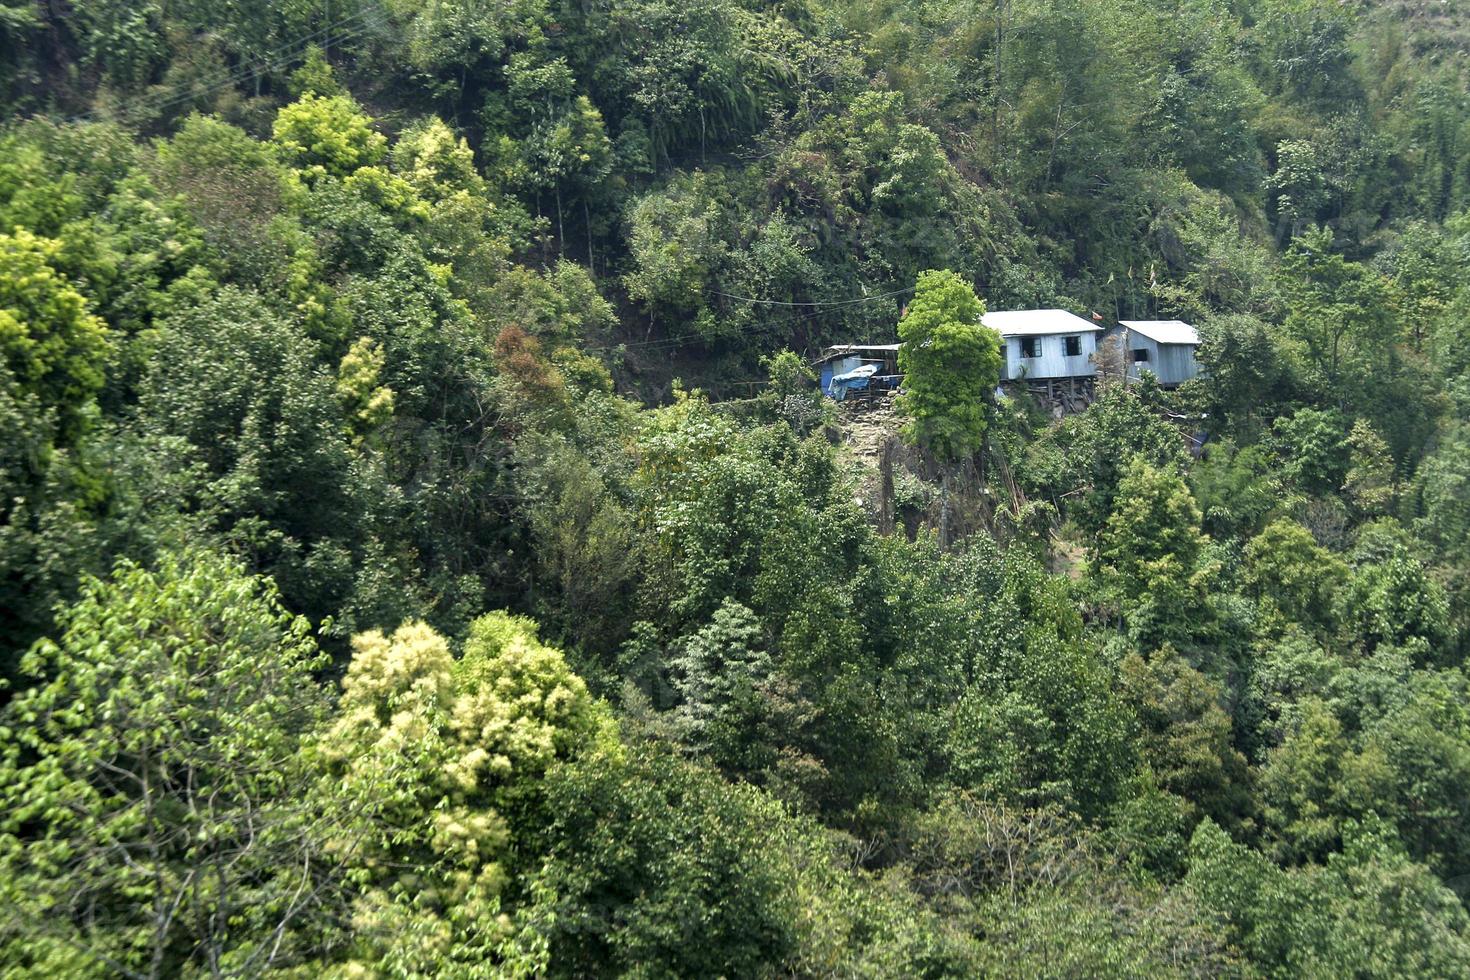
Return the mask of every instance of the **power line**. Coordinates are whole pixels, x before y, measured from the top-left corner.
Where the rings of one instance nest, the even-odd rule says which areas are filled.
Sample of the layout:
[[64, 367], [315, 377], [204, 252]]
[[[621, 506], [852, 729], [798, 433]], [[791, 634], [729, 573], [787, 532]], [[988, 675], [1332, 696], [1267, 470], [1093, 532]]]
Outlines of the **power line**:
[[707, 291], [713, 295], [733, 300], [759, 305], [806, 308], [825, 308], [851, 306], [879, 300], [912, 292], [915, 287], [910, 286], [901, 289], [844, 300], [834, 301], [793, 302], [746, 297], [711, 289]]
[[367, 24], [348, 26], [374, 12], [375, 8], [370, 6], [336, 23], [320, 29], [272, 52], [244, 63], [222, 78], [218, 78], [202, 87], [182, 87], [171, 97], [147, 96], [135, 101], [133, 106], [124, 105], [120, 114], [123, 118], [146, 112], [160, 113], [174, 107], [203, 97], [225, 88], [247, 82], [271, 70], [278, 69], [294, 61], [316, 40], [334, 35], [348, 41], [364, 33]]
[[676, 336], [643, 341], [635, 341], [617, 344], [585, 348], [587, 352], [598, 351], [606, 351], [619, 349], [652, 348], [667, 345], [672, 345], [689, 339], [702, 338], [703, 334], [696, 332]]
[[[846, 307], [880, 300], [912, 292], [914, 287], [905, 288], [838, 301], [818, 301], [803, 303], [744, 297], [713, 289], [706, 290], [708, 294], [759, 305], [806, 309], [808, 312], [790, 317], [793, 322], [820, 316], [825, 309]], [[706, 337], [701, 333], [695, 332], [670, 337], [585, 348], [588, 353], [619, 349], [653, 349], [676, 344], [688, 339], [719, 339]]]

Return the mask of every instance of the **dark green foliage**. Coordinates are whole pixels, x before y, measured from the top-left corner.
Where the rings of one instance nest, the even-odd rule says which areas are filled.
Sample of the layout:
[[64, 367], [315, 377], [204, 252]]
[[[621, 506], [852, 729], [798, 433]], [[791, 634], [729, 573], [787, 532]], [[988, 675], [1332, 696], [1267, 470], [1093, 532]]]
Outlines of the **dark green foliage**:
[[1143, 397], [1127, 386], [1117, 385], [1104, 388], [1100, 398], [1081, 415], [1068, 417], [1028, 448], [1023, 473], [1035, 490], [1063, 501], [1064, 514], [1091, 536], [1100, 532], [1114, 506], [1120, 483], [1131, 462], [1139, 456], [1150, 465], [1178, 469], [1187, 455], [1182, 433], [1149, 408]]
[[1333, 855], [1324, 865], [1283, 871], [1239, 844], [1232, 843], [1214, 823], [1202, 823], [1191, 842], [1190, 871], [1184, 883], [1206, 907], [1219, 913], [1247, 956], [1270, 976], [1322, 973], [1374, 976], [1457, 974], [1470, 966], [1470, 920], [1458, 899], [1421, 865], [1406, 859], [1380, 821], [1370, 819], [1353, 827], [1345, 853]]
[[14, 678], [21, 652], [48, 628], [53, 608], [73, 592], [77, 575], [91, 563], [93, 525], [87, 504], [93, 488], [70, 451], [55, 447], [55, 410], [48, 412], [35, 394], [23, 391], [7, 370], [0, 368], [0, 430], [5, 434], [0, 443], [0, 632], [8, 641], [0, 658], [0, 677]]
[[638, 752], [626, 763], [603, 759], [555, 773], [549, 786], [551, 811], [558, 815], [549, 829], [551, 858], [537, 882], [552, 897], [544, 930], [558, 974], [571, 976], [626, 972], [635, 968], [656, 975], [750, 975], [767, 966], [794, 958], [799, 940], [797, 896], [782, 852], [787, 827], [778, 807], [748, 788], [730, 786], [711, 773], [668, 757]]
[[257, 567], [273, 572], [293, 604], [320, 617], [341, 606], [351, 578], [339, 554], [352, 529], [350, 460], [342, 416], [325, 375], [314, 365], [311, 343], [249, 294], [228, 289], [203, 306], [171, 318], [164, 327], [141, 394], [140, 418], [149, 433], [181, 438], [191, 459], [201, 460], [210, 477], [201, 489], [199, 504], [217, 514], [219, 530], [252, 556]]

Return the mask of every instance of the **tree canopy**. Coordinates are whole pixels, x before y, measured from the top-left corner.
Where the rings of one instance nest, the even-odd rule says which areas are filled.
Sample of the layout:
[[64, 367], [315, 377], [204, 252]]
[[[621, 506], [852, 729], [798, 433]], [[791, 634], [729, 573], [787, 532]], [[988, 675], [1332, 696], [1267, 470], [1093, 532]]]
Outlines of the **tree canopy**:
[[[0, 977], [487, 977], [1460, 976], [1470, 973], [1470, 90], [1467, 5], [1386, 0], [1093, 0], [518, 3], [0, 1]], [[986, 311], [1065, 309], [1106, 332], [1062, 386], [1011, 369]], [[1179, 385], [1129, 373], [1113, 325], [1176, 318], [1198, 328], [1197, 375]], [[856, 355], [877, 377], [840, 404], [818, 386], [823, 371]]]

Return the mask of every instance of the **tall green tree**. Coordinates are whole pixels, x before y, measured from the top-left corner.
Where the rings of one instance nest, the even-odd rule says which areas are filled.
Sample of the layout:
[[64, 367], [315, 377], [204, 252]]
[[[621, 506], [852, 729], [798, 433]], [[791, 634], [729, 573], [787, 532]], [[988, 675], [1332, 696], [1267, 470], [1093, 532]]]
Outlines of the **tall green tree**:
[[999, 381], [1002, 361], [998, 336], [979, 322], [986, 309], [969, 284], [953, 272], [932, 270], [919, 275], [914, 295], [897, 327], [900, 338], [899, 366], [906, 379], [898, 407], [909, 419], [905, 432], [908, 438], [948, 463], [963, 459], [980, 449], [988, 426], [992, 393]]
[[1148, 651], [1167, 643], [1184, 644], [1208, 634], [1212, 627], [1213, 612], [1210, 603], [1211, 579], [1219, 570], [1206, 551], [1209, 540], [1199, 529], [1200, 513], [1181, 476], [1155, 467], [1141, 456], [1134, 458], [1118, 488], [1114, 510], [1101, 534], [1096, 562], [1102, 581], [1120, 610], [1130, 633]]

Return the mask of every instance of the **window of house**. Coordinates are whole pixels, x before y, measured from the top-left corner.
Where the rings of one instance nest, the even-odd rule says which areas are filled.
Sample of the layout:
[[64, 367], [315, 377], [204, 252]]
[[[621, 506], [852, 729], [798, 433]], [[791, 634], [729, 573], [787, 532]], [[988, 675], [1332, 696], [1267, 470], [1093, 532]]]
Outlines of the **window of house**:
[[1021, 357], [1026, 358], [1034, 358], [1039, 356], [1039, 338], [1033, 337], [1023, 337], [1021, 340]]
[[1141, 362], [1148, 362], [1150, 359], [1148, 349], [1144, 348], [1132, 349], [1132, 361], [1136, 363]]
[[1081, 352], [1081, 345], [1080, 336], [1069, 336], [1064, 338], [1064, 350], [1065, 356], [1070, 357], [1080, 356]]

